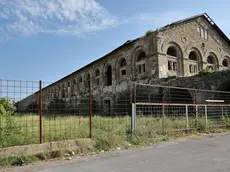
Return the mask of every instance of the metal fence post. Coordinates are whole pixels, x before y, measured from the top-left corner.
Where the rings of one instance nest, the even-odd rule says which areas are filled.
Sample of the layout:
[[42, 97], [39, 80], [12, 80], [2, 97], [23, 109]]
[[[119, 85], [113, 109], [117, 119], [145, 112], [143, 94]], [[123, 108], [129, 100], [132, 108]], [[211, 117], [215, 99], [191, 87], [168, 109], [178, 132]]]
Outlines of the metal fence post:
[[134, 96], [133, 94], [134, 98], [134, 103], [136, 103], [137, 99], [137, 94], [136, 87], [136, 83], [134, 83]]
[[[224, 112], [224, 108], [225, 107], [221, 106], [221, 110], [222, 118], [225, 119]], [[226, 120], [224, 120], [224, 125], [227, 126]]]
[[162, 108], [162, 124], [163, 134], [165, 131], [165, 105], [163, 103]]
[[196, 104], [195, 109], [196, 107], [195, 112], [196, 110], [195, 114], [196, 112], [195, 123], [197, 130], [198, 128], [198, 112], [197, 99], [197, 90], [195, 90], [195, 106]]
[[132, 103], [132, 134], [135, 135], [136, 131], [136, 104], [134, 103]]
[[224, 108], [225, 107], [221, 106], [222, 116], [223, 118], [224, 114]]
[[196, 126], [197, 130], [199, 126], [198, 123], [198, 106], [196, 104]]
[[188, 105], [186, 105], [186, 128], [187, 132], [189, 128], [189, 124], [188, 113]]
[[207, 105], [205, 105], [205, 122], [206, 130], [208, 126], [207, 113]]
[[39, 106], [40, 120], [39, 119], [40, 125], [40, 143], [41, 145], [43, 141], [42, 138], [42, 82], [40, 79], [39, 86], [39, 90], [40, 88], [39, 95]]
[[90, 95], [90, 138], [92, 138], [92, 112], [93, 114], [92, 109], [92, 89], [91, 86], [89, 91]]
[[[130, 101], [131, 115], [131, 130], [133, 133], [133, 122], [132, 120], [133, 116], [132, 118], [133, 110], [133, 88], [132, 84], [133, 86], [133, 82], [130, 86]], [[130, 110], [130, 109], [129, 108], [129, 110]]]

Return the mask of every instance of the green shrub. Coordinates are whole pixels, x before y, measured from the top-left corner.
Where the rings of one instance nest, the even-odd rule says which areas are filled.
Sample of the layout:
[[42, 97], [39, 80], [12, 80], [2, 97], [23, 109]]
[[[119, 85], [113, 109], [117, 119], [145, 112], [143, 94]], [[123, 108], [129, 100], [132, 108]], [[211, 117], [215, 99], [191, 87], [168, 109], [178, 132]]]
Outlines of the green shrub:
[[198, 74], [198, 76], [205, 76], [206, 75], [214, 72], [212, 69], [208, 68], [201, 70]]
[[1, 103], [0, 105], [0, 116], [6, 116], [6, 114], [7, 114], [5, 109], [3, 105]]
[[17, 123], [13, 115], [15, 114], [16, 109], [10, 101], [4, 98], [0, 99], [0, 148], [2, 147], [9, 146], [17, 144], [18, 145], [22, 144], [23, 141], [20, 136], [22, 131], [20, 126]]
[[0, 99], [0, 116], [13, 115], [16, 110], [16, 108], [12, 105], [14, 104], [10, 103], [10, 101], [5, 98], [1, 98], [3, 99]]
[[153, 30], [149, 30], [146, 32], [146, 36], [152, 35], [154, 31]]

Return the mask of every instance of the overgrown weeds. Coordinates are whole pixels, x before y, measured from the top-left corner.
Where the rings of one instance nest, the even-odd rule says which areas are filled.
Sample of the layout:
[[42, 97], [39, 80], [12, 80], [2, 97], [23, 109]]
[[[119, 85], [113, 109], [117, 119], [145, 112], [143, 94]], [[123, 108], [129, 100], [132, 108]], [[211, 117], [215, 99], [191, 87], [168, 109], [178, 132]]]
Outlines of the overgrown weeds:
[[37, 156], [10, 156], [8, 157], [4, 157], [0, 158], [0, 166], [20, 166], [25, 165], [38, 160], [36, 157]]

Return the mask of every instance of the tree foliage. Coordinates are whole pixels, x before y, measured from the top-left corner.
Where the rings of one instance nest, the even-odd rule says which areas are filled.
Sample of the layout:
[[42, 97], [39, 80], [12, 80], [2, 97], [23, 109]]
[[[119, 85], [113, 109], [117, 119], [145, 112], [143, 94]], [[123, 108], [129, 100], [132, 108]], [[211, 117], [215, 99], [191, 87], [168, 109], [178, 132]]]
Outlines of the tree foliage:
[[2, 116], [13, 115], [16, 110], [16, 108], [9, 100], [5, 98], [1, 98], [0, 101], [0, 116]]

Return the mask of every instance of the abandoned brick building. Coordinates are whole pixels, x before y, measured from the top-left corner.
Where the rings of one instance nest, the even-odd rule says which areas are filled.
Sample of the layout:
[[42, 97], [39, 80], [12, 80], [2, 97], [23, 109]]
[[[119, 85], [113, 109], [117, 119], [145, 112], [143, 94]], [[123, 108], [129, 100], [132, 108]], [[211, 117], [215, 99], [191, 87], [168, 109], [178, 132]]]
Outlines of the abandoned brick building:
[[[65, 77], [43, 89], [43, 102], [47, 104], [54, 99], [62, 99], [68, 101], [77, 99], [83, 95], [88, 95], [89, 87], [91, 87], [93, 96], [101, 99], [102, 102], [110, 106], [117, 98], [117, 93], [128, 90], [132, 82], [150, 83], [150, 81], [173, 76], [182, 77], [195, 75], [203, 69], [210, 68], [214, 70], [224, 70], [230, 68], [230, 41], [228, 38], [206, 13], [178, 21], [147, 33], [143, 36], [134, 40], [130, 40], [125, 43], [108, 54]], [[38, 96], [34, 94], [19, 102], [19, 108], [23, 110], [32, 102], [38, 101]]]

